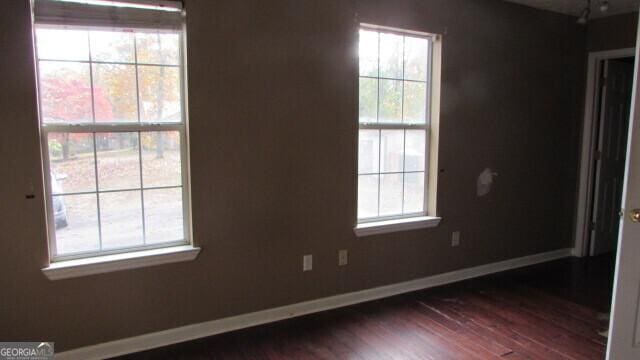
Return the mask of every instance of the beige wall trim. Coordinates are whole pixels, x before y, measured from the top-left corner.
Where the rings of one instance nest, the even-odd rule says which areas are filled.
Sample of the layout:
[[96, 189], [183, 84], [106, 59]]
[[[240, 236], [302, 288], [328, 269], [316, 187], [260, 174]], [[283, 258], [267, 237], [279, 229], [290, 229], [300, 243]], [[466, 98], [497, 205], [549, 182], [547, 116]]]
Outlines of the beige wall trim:
[[249, 327], [364, 302], [451, 283], [499, 272], [554, 260], [571, 256], [571, 249], [560, 249], [552, 251], [472, 267], [395, 284], [368, 289], [294, 304], [186, 326], [161, 331], [76, 349], [56, 354], [56, 359], [62, 360], [69, 359], [103, 359], [151, 349]]

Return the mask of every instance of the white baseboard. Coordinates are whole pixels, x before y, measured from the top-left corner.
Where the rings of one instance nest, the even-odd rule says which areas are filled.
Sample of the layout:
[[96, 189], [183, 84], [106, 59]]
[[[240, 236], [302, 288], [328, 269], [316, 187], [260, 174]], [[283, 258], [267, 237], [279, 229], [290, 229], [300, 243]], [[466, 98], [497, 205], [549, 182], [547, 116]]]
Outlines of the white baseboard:
[[586, 254], [584, 254], [582, 250], [583, 249], [577, 248], [579, 247], [575, 247], [570, 249], [571, 251], [571, 255], [574, 257], [583, 257], [588, 255]]
[[567, 257], [572, 255], [572, 249], [562, 249], [463, 269], [395, 284], [348, 293], [245, 314], [161, 331], [71, 350], [56, 354], [56, 359], [62, 360], [69, 359], [101, 359], [133, 353], [249, 327], [364, 302], [409, 292], [456, 282], [472, 278]]

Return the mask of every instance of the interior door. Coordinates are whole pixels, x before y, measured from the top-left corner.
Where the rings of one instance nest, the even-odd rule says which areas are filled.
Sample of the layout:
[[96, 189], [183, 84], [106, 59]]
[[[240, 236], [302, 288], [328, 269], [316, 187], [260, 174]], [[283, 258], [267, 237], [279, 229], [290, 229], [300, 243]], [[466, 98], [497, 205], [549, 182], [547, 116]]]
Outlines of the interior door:
[[595, 191], [592, 215], [592, 229], [590, 255], [596, 255], [616, 250], [619, 226], [619, 212], [621, 205], [628, 127], [633, 79], [633, 62], [628, 59], [613, 59], [604, 61], [600, 108], [600, 116], [598, 138]]
[[623, 195], [623, 215], [620, 222], [620, 234], [618, 242], [618, 247], [610, 330], [608, 342], [607, 358], [611, 360], [640, 359], [640, 235], [640, 212], [640, 189], [640, 94], [638, 80], [638, 72], [639, 46], [636, 46], [636, 53], [631, 114]]

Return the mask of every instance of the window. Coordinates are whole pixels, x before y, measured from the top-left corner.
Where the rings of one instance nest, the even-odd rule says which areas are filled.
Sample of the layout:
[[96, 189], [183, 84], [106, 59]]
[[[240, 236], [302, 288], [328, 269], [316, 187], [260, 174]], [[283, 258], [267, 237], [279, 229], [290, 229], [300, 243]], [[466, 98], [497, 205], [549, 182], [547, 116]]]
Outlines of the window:
[[113, 3], [36, 0], [34, 7], [35, 31], [41, 134], [46, 182], [50, 254], [52, 261], [73, 259], [190, 244], [188, 180], [183, 47], [184, 38], [182, 14], [179, 8], [123, 7], [113, 11]]
[[402, 32], [371, 27], [361, 27], [359, 34], [359, 131], [358, 164], [358, 199], [357, 216], [359, 224], [406, 218], [423, 217], [427, 215], [430, 126], [431, 117], [432, 63], [434, 36]]

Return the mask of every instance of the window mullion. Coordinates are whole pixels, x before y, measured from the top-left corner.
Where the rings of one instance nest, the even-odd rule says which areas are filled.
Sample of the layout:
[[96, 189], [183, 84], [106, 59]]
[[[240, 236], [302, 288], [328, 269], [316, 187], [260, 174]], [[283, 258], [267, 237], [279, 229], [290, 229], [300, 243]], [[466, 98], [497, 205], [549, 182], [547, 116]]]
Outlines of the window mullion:
[[[94, 172], [96, 191], [96, 202], [97, 212], [98, 228], [99, 250], [102, 251], [103, 247], [103, 233], [101, 220], [101, 216], [99, 187], [98, 165], [97, 152], [97, 147], [96, 134], [92, 133], [93, 144]], [[89, 61], [90, 86], [91, 96], [92, 123], [96, 123], [95, 101], [94, 96], [94, 87], [93, 70], [91, 46], [91, 38], [90, 31], [87, 31], [87, 41]]]
[[[142, 218], [143, 242], [146, 246], [146, 234], [147, 236], [146, 228], [145, 207], [144, 196], [142, 162], [142, 142], [141, 133], [142, 132], [138, 131], [138, 153], [140, 184], [140, 192], [141, 204]], [[137, 119], [139, 124], [141, 122], [140, 113], [140, 101], [139, 78], [139, 69], [138, 65], [137, 48], [137, 37], [135, 32], [133, 36], [134, 50], [135, 73], [136, 95]]]
[[359, 125], [360, 129], [388, 129], [392, 130], [396, 129], [401, 130], [405, 130], [418, 129], [416, 130], [425, 129], [428, 127], [426, 124], [396, 124], [372, 123], [362, 123]]
[[[401, 208], [400, 212], [404, 215], [404, 207], [405, 177], [406, 163], [405, 165], [406, 153], [406, 137], [407, 131], [405, 128], [403, 131], [403, 143], [402, 164], [403, 162], [402, 170], [403, 168], [402, 177], [402, 181], [401, 204]], [[405, 38], [403, 35], [402, 40], [402, 79], [403, 77], [402, 86], [401, 109], [401, 120], [404, 124], [404, 105], [405, 95], [404, 97], [405, 85], [405, 80], [404, 82], [405, 74]]]
[[55, 62], [62, 63], [70, 63], [93, 64], [120, 65], [137, 65], [150, 66], [170, 68], [180, 68], [180, 66], [173, 64], [151, 63], [144, 63], [120, 61], [91, 60], [72, 60], [60, 59], [42, 58], [38, 58], [39, 61]]
[[99, 184], [98, 169], [97, 150], [97, 146], [96, 135], [94, 132], [92, 135], [93, 143], [94, 169], [96, 197], [98, 228], [99, 248], [101, 252], [103, 246], [102, 235], [101, 216], [100, 201]]
[[87, 31], [87, 35], [88, 51], [89, 61], [88, 66], [89, 64], [90, 84], [91, 97], [92, 119], [92, 123], [96, 123], [95, 114], [95, 108], [94, 91], [93, 70], [91, 48], [90, 33], [91, 32]]
[[184, 123], [122, 123], [118, 124], [110, 123], [100, 123], [98, 124], [47, 124], [42, 126], [43, 133], [57, 132], [78, 133], [87, 133], [118, 132], [131, 132], [174, 131], [183, 132], [185, 127]]
[[134, 50], [135, 74], [136, 94], [137, 118], [139, 123], [141, 122], [140, 115], [140, 105], [139, 92], [140, 94], [139, 87], [139, 71], [138, 67], [137, 50], [137, 37], [135, 32], [133, 36]]
[[[105, 190], [100, 190], [96, 192], [100, 193], [103, 194], [121, 192], [125, 192], [140, 191], [140, 188], [117, 188], [119, 189]], [[81, 192], [57, 193], [51, 196], [63, 196], [82, 195], [86, 195], [95, 194], [96, 191], [80, 191]], [[167, 186], [162, 186], [146, 187], [145, 190], [161, 190], [182, 188], [182, 185], [169, 185]]]
[[[380, 128], [378, 131], [378, 163], [378, 189], [377, 194], [378, 198], [377, 205], [377, 216], [380, 216], [380, 207], [381, 177], [381, 160], [382, 136]], [[377, 78], [378, 76], [377, 85], [376, 109], [377, 111], [376, 120], [379, 124], [380, 118], [380, 82], [381, 84], [380, 77], [380, 32], [377, 35], [378, 42], [377, 61], [378, 64], [377, 69]]]
[[144, 193], [143, 182], [142, 159], [142, 143], [141, 132], [138, 132], [138, 146], [139, 166], [140, 186], [141, 202], [142, 220], [143, 240], [143, 244], [147, 245], [146, 244], [146, 229], [145, 210]]

